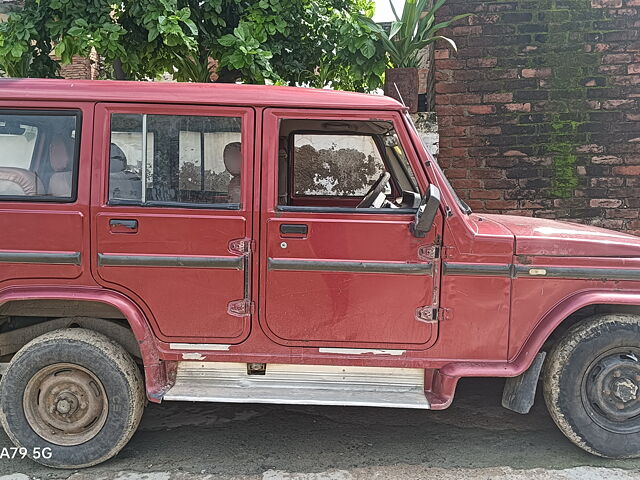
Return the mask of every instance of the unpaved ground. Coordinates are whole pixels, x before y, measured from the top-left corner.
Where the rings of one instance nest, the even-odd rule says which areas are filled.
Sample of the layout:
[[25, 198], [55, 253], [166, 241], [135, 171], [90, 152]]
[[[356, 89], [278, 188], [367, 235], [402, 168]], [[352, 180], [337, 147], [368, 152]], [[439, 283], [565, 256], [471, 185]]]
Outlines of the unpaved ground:
[[[480, 379], [462, 381], [454, 406], [442, 412], [364, 408], [312, 407], [256, 405], [213, 405], [169, 402], [148, 407], [140, 429], [129, 444], [116, 458], [99, 466], [78, 472], [54, 470], [39, 466], [29, 460], [0, 460], [0, 480], [59, 479], [84, 480], [337, 480], [488, 479], [640, 479], [640, 461], [611, 461], [590, 456], [568, 442], [556, 428], [539, 398], [531, 414], [524, 416], [500, 408], [501, 381]], [[0, 432], [0, 447], [11, 445], [4, 433]]]

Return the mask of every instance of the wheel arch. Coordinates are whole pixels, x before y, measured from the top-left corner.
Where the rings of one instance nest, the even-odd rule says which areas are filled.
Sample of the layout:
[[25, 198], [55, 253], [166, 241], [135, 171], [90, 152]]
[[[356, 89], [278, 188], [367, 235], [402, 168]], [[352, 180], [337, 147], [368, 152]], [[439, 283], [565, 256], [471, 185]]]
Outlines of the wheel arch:
[[155, 402], [160, 402], [164, 393], [168, 387], [168, 373], [165, 363], [160, 358], [160, 353], [157, 347], [154, 334], [144, 314], [137, 304], [127, 297], [117, 292], [99, 288], [89, 287], [47, 286], [22, 286], [18, 287], [10, 287], [0, 291], [0, 307], [9, 302], [17, 302], [33, 300], [52, 300], [93, 302], [110, 306], [122, 314], [122, 318], [126, 320], [135, 337], [144, 367], [146, 389], [149, 400]]
[[566, 330], [579, 321], [596, 313], [636, 313], [640, 316], [640, 292], [600, 291], [589, 291], [577, 292], [567, 297], [550, 310], [547, 314], [543, 316], [534, 328], [522, 347], [510, 362], [515, 368], [514, 374], [518, 375], [526, 370], [531, 364], [535, 358], [536, 354], [546, 346], [555, 343]]

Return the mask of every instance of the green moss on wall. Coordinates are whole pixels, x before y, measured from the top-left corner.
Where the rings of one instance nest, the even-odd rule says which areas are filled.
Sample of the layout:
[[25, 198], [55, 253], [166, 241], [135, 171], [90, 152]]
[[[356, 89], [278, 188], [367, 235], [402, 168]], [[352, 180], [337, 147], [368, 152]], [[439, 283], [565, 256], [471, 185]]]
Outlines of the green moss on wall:
[[552, 176], [549, 194], [555, 197], [565, 198], [572, 197], [581, 183], [576, 169], [580, 161], [576, 148], [589, 142], [588, 113], [590, 109], [588, 91], [604, 82], [599, 71], [602, 55], [588, 47], [609, 28], [603, 9], [592, 9], [590, 0], [542, 0], [539, 4], [542, 8], [534, 14], [534, 21], [546, 27], [547, 33], [534, 36], [538, 49], [527, 58], [530, 68], [540, 69], [545, 68], [551, 69], [552, 75], [540, 83], [540, 89], [549, 90], [549, 101], [540, 107], [547, 119], [548, 140], [540, 149], [542, 154], [553, 158]]

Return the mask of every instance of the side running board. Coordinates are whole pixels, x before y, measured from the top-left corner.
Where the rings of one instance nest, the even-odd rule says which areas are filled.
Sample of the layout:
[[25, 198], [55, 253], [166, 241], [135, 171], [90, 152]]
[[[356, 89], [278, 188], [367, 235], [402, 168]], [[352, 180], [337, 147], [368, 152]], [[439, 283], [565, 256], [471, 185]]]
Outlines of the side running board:
[[424, 394], [424, 369], [402, 368], [268, 364], [261, 374], [249, 374], [246, 363], [200, 362], [184, 362], [179, 362], [175, 385], [164, 395], [164, 400], [243, 403], [298, 404], [321, 405], [362, 406], [429, 409], [430, 405]]

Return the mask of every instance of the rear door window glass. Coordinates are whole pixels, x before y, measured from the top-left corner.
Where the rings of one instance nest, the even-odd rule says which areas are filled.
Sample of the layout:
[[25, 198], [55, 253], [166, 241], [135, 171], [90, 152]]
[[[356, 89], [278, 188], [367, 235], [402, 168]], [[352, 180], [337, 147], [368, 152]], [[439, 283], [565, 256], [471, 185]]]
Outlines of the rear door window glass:
[[159, 205], [192, 206], [205, 205], [239, 208], [240, 196], [242, 153], [241, 142], [241, 117], [170, 115], [112, 114], [111, 121], [109, 192], [109, 203], [132, 203], [149, 206]]

